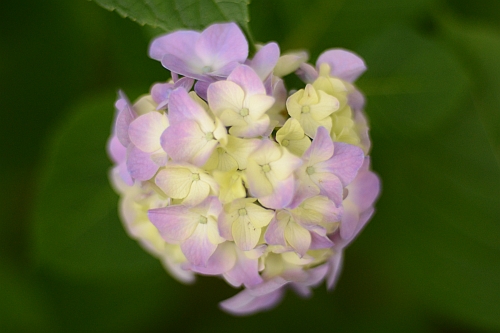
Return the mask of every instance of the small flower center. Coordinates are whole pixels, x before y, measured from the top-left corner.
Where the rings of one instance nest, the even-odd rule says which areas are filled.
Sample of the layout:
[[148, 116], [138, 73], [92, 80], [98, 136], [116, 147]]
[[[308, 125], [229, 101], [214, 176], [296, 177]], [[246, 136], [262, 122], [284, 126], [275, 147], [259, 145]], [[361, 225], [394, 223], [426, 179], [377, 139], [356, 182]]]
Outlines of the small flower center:
[[192, 173], [192, 180], [195, 181], [201, 180], [200, 179], [200, 177], [198, 173]]
[[207, 224], [207, 217], [203, 216], [200, 216], [199, 223], [202, 224]]
[[247, 215], [247, 210], [244, 208], [242, 208], [238, 210], [238, 212], [239, 216], [243, 216]]
[[262, 166], [262, 170], [267, 173], [268, 172], [272, 169], [271, 168], [269, 164], [266, 164]]
[[249, 109], [247, 108], [242, 108], [240, 111], [240, 115], [244, 117], [249, 115]]
[[215, 139], [214, 138], [213, 132], [209, 132], [205, 134], [205, 139], [208, 141]]
[[290, 140], [284, 139], [282, 142], [282, 146], [287, 147], [288, 147], [290, 142], [288, 141]]
[[304, 105], [303, 107], [302, 105], [301, 112], [304, 113], [309, 113], [310, 111], [310, 106], [308, 105]]
[[211, 72], [212, 72], [212, 70], [211, 66], [204, 66], [202, 69], [202, 73], [205, 74]]
[[310, 166], [306, 168], [306, 173], [309, 175], [311, 175], [315, 173], [315, 171], [314, 167]]

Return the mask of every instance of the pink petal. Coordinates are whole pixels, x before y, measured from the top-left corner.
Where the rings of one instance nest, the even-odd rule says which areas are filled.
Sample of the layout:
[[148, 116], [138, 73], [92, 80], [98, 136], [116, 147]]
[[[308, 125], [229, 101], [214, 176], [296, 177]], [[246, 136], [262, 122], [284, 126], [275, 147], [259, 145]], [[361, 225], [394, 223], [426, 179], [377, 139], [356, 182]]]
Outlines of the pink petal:
[[183, 205], [175, 205], [162, 208], [148, 210], [148, 217], [158, 230], [163, 239], [164, 239], [168, 242], [177, 243], [183, 241], [192, 235], [199, 223], [199, 216], [190, 212], [188, 207]]
[[217, 245], [211, 242], [208, 237], [208, 224], [204, 224], [198, 223], [192, 235], [181, 244], [181, 249], [184, 254], [189, 261], [191, 263], [196, 266], [207, 266], [207, 262], [211, 255], [216, 251]]
[[265, 233], [264, 238], [267, 243], [271, 245], [278, 245], [287, 246], [284, 234], [288, 221], [287, 219], [283, 220], [284, 219], [278, 220], [275, 216], [270, 223]]
[[258, 94], [261, 95], [265, 95], [266, 91], [264, 86], [261, 80], [255, 71], [250, 67], [245, 65], [241, 65], [234, 69], [228, 77], [227, 80], [236, 83], [244, 90], [246, 97]]
[[326, 63], [330, 65], [331, 71], [331, 75], [338, 77], [346, 81], [351, 82], [355, 81], [366, 69], [366, 66], [363, 60], [357, 55], [351, 52], [345, 50], [339, 49], [333, 49], [325, 52], [320, 55], [315, 66], [319, 68], [322, 63]]
[[293, 174], [288, 177], [287, 179], [281, 180], [276, 184], [274, 184], [274, 191], [270, 195], [264, 196], [259, 198], [259, 202], [264, 206], [268, 208], [277, 209], [281, 209], [287, 207], [291, 202], [294, 196], [295, 180]]
[[145, 152], [151, 153], [161, 148], [160, 141], [160, 137], [165, 129], [168, 125], [168, 121], [165, 115], [158, 112], [152, 111], [140, 116], [130, 123], [128, 132], [131, 142], [140, 149]]
[[176, 162], [188, 162], [198, 166], [203, 166], [206, 162], [214, 150], [218, 141], [212, 140], [207, 141], [197, 122], [188, 120], [169, 127], [165, 130], [161, 136], [161, 145], [167, 154]]
[[247, 257], [244, 253], [235, 247], [235, 250], [237, 254], [237, 260], [233, 268], [225, 273], [224, 276], [229, 283], [236, 287], [243, 285], [247, 287], [252, 287], [257, 285], [263, 282], [263, 281], [259, 274], [258, 267], [258, 259], [251, 259]]
[[158, 169], [158, 165], [151, 159], [151, 154], [144, 152], [132, 144], [130, 144], [127, 150], [127, 169], [131, 177], [138, 180], [145, 181], [151, 179], [156, 173]]

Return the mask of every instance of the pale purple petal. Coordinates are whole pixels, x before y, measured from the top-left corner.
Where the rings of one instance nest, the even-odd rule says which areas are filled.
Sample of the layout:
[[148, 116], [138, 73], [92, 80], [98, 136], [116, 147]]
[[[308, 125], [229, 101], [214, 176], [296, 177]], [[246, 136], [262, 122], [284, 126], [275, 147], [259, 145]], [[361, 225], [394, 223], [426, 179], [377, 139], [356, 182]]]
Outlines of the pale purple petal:
[[314, 67], [309, 64], [305, 63], [302, 63], [296, 73], [296, 75], [300, 78], [306, 83], [312, 83], [317, 79], [318, 75], [318, 73]]
[[333, 173], [341, 180], [343, 185], [346, 186], [353, 181], [364, 161], [364, 153], [362, 149], [356, 146], [339, 142], [335, 142], [334, 147], [334, 154], [331, 159], [323, 163], [321, 169], [317, 168], [317, 172], [328, 171]]
[[331, 70], [330, 75], [338, 77], [349, 82], [353, 82], [366, 70], [366, 66], [363, 60], [357, 55], [351, 52], [345, 50], [339, 49], [333, 49], [325, 52], [320, 55], [315, 66], [319, 68], [322, 63], [326, 63], [330, 66]]
[[206, 266], [190, 266], [194, 271], [202, 274], [211, 275], [217, 275], [222, 274], [228, 271], [233, 268], [236, 263], [237, 257], [234, 247], [234, 245], [229, 242], [226, 242], [219, 245], [216, 250], [213, 254], [209, 259]]
[[126, 160], [126, 153], [127, 149], [121, 144], [116, 135], [115, 135], [111, 137], [111, 138], [108, 142], [107, 148], [108, 152], [109, 157], [110, 156], [114, 163], [118, 164]]
[[199, 166], [204, 165], [214, 150], [218, 142], [214, 140], [207, 141], [204, 134], [195, 121], [188, 120], [176, 124], [176, 125], [168, 127], [161, 136], [161, 145], [167, 154], [176, 162], [188, 162], [194, 165]]
[[174, 89], [181, 87], [187, 91], [189, 92], [193, 86], [194, 82], [195, 81], [191, 78], [187, 77], [183, 77], [183, 78], [177, 80], [173, 80], [175, 81], [173, 88]]
[[115, 129], [117, 137], [121, 144], [126, 148], [130, 143], [128, 132], [129, 126], [132, 121], [137, 117], [131, 106], [127, 103], [121, 110], [118, 114], [115, 125]]
[[343, 205], [344, 211], [341, 222], [340, 227], [340, 235], [344, 240], [349, 240], [353, 238], [360, 218], [359, 213], [358, 207], [354, 203], [349, 200], [345, 200]]
[[213, 123], [213, 121], [203, 108], [190, 97], [187, 91], [182, 88], [177, 88], [170, 94], [169, 101], [169, 111], [168, 116], [171, 126], [186, 120], [193, 120], [201, 124]]
[[288, 221], [287, 219], [283, 220], [284, 219], [278, 220], [275, 216], [270, 223], [267, 229], [264, 237], [266, 242], [269, 244], [287, 246], [284, 234]]
[[135, 146], [145, 152], [151, 153], [161, 148], [160, 141], [160, 137], [165, 129], [168, 125], [168, 121], [165, 115], [158, 112], [152, 111], [140, 116], [130, 123], [128, 132], [130, 140]]
[[207, 73], [207, 76], [203, 79], [206, 80], [214, 80], [223, 79], [227, 78], [234, 69], [240, 65], [240, 62], [234, 61], [232, 61], [217, 69], [209, 73]]
[[173, 89], [173, 84], [169, 83], [157, 83], [152, 86], [151, 91], [151, 96], [154, 101], [158, 104], [163, 103], [161, 102], [167, 101], [170, 94]]
[[290, 283], [289, 285], [292, 290], [296, 292], [299, 296], [304, 298], [308, 298], [312, 296], [312, 291], [309, 287], [299, 283]]
[[162, 208], [148, 210], [148, 217], [158, 230], [163, 239], [169, 242], [177, 243], [185, 240], [192, 235], [199, 223], [198, 216], [195, 214], [189, 212], [189, 208], [183, 205], [175, 205]]
[[161, 259], [163, 266], [167, 271], [170, 274], [175, 278], [181, 282], [187, 284], [192, 284], [195, 280], [195, 276], [193, 272], [189, 270], [184, 269], [182, 265], [178, 263], [173, 262], [169, 257], [162, 257]]
[[244, 35], [238, 26], [234, 23], [225, 23], [223, 24], [214, 24], [205, 29], [201, 34], [200, 38], [196, 42], [195, 47], [195, 51], [198, 56], [203, 59], [204, 65], [211, 65], [214, 70], [222, 67], [228, 63], [235, 61], [242, 63], [245, 61], [248, 55], [248, 44]]
[[164, 35], [154, 39], [149, 48], [149, 56], [156, 60], [161, 61], [166, 54], [174, 54], [178, 57], [185, 60], [187, 63], [197, 61], [197, 57], [194, 51], [194, 46], [196, 42], [200, 37], [200, 33], [193, 31], [176, 31], [176, 32]]
[[303, 159], [308, 161], [308, 165], [313, 166], [318, 163], [329, 159], [333, 156], [334, 152], [334, 145], [329, 133], [327, 129], [321, 126], [317, 128], [316, 134], [310, 146], [303, 155]]
[[199, 68], [199, 60], [196, 58], [189, 63], [185, 58], [181, 58], [175, 55], [171, 54], [165, 54], [162, 59], [161, 62], [164, 67], [178, 74], [186, 76], [194, 79], [201, 80], [205, 79], [206, 76], [202, 74], [202, 69]]
[[340, 251], [332, 255], [329, 260], [328, 263], [327, 282], [327, 286], [328, 290], [332, 290], [335, 286], [337, 282], [340, 275], [341, 269], [342, 271], [343, 257], [343, 253]]
[[266, 295], [275, 291], [281, 288], [289, 282], [289, 281], [279, 276], [278, 276], [271, 279], [260, 284], [249, 289], [251, 295], [257, 296], [261, 296]]
[[194, 89], [197, 95], [204, 100], [207, 101], [208, 96], [207, 95], [208, 87], [214, 82], [210, 81], [197, 81], [195, 85], [194, 84]]
[[315, 232], [311, 232], [311, 242], [310, 249], [312, 250], [329, 248], [333, 246], [333, 242], [326, 236], [324, 236], [320, 235]]
[[360, 211], [363, 211], [369, 208], [375, 201], [380, 191], [380, 181], [376, 174], [371, 171], [366, 169], [369, 165], [370, 161], [368, 157], [364, 160], [363, 168], [361, 168], [366, 170], [360, 170], [354, 181], [349, 185], [348, 190], [348, 194], [347, 198], [352, 201], [358, 206]]
[[331, 200], [337, 205], [341, 205], [343, 198], [343, 187], [342, 183], [339, 178], [335, 175], [331, 173], [321, 172], [323, 173], [315, 173], [311, 175], [311, 179], [320, 189], [320, 194], [326, 196]]
[[255, 71], [263, 82], [272, 72], [278, 61], [280, 54], [280, 50], [278, 44], [272, 42], [263, 46], [247, 64]]
[[348, 103], [354, 110], [358, 110], [358, 111], [363, 109], [365, 104], [365, 98], [363, 94], [357, 89], [353, 89], [355, 90], [349, 94], [348, 97]]
[[233, 241], [232, 228], [232, 226], [234, 222], [237, 218], [239, 213], [235, 212], [233, 214], [229, 214], [223, 213], [219, 215], [218, 220], [218, 225], [219, 233], [222, 237], [226, 239], [226, 240]]
[[273, 292], [267, 294], [262, 296], [254, 296], [246, 289], [236, 295], [220, 303], [220, 307], [224, 310], [234, 315], [249, 315], [258, 312], [268, 310], [276, 306], [282, 299], [284, 295], [284, 289], [278, 289]]
[[358, 223], [352, 239], [349, 241], [352, 241], [359, 233], [370, 219], [375, 211], [373, 207], [371, 207], [361, 213], [359, 218], [359, 222]]
[[120, 177], [128, 186], [132, 186], [134, 183], [134, 179], [131, 177], [126, 164], [126, 161], [124, 161], [119, 164], [118, 164], [116, 168], [118, 173]]
[[278, 181], [278, 183], [274, 184], [274, 191], [270, 195], [264, 196], [259, 198], [259, 202], [264, 206], [268, 208], [277, 209], [281, 209], [287, 207], [291, 202], [294, 196], [295, 182], [293, 175], [292, 175], [287, 178], [283, 180]]
[[316, 286], [322, 282], [328, 272], [328, 268], [329, 268], [327, 264], [325, 264], [311, 269], [310, 268], [307, 272], [307, 276], [308, 274], [306, 281], [304, 281], [304, 284], [310, 286]]
[[258, 267], [258, 259], [251, 259], [247, 257], [244, 253], [235, 247], [238, 259], [232, 269], [227, 271], [224, 275], [225, 279], [231, 284], [237, 288], [243, 284], [247, 287], [252, 287], [257, 285], [263, 282], [263, 281], [259, 274]]
[[244, 65], [240, 65], [231, 72], [231, 73], [226, 80], [231, 81], [237, 84], [244, 90], [246, 97], [254, 95], [265, 95], [266, 91], [263, 83], [255, 71], [251, 67]]
[[208, 224], [204, 224], [198, 223], [192, 235], [181, 244], [181, 249], [184, 254], [189, 261], [191, 263], [196, 266], [207, 266], [207, 262], [210, 257], [215, 251], [217, 247], [217, 244], [213, 244], [210, 240], [209, 241], [207, 227], [208, 229]]
[[127, 150], [127, 163], [126, 161], [128, 171], [131, 177], [138, 180], [145, 181], [150, 179], [154, 176], [158, 169], [158, 165], [149, 157], [152, 154], [144, 152], [136, 147], [132, 144], [130, 144]]

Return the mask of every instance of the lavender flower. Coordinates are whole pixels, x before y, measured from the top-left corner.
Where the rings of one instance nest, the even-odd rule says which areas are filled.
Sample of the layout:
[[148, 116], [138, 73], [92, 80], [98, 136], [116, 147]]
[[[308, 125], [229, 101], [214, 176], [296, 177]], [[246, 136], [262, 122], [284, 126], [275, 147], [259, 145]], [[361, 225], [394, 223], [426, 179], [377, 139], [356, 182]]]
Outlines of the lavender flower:
[[[326, 280], [329, 288], [333, 287], [339, 276], [345, 247], [356, 237], [373, 214], [373, 205], [379, 193], [380, 181], [370, 169], [368, 125], [363, 111], [364, 98], [352, 82], [367, 69], [362, 59], [345, 50], [328, 50], [319, 57], [315, 67], [305, 63], [308, 57], [304, 51], [280, 55], [280, 49], [274, 42], [261, 46], [253, 58], [249, 59], [247, 42], [236, 23], [213, 24], [202, 32], [179, 31], [159, 37], [152, 42], [148, 54], [172, 72], [172, 81], [154, 84], [150, 93], [132, 105], [121, 91], [116, 103], [117, 117], [107, 149], [115, 165], [111, 173], [111, 181], [121, 197], [120, 212], [127, 232], [162, 263], [174, 277], [185, 283], [193, 282], [196, 274], [221, 276], [232, 286], [244, 288], [240, 293], [221, 303], [222, 309], [239, 316], [272, 308], [282, 299], [286, 290], [291, 289], [303, 296], [309, 296], [312, 288]], [[295, 71], [305, 82], [306, 86], [289, 96], [281, 77]]]

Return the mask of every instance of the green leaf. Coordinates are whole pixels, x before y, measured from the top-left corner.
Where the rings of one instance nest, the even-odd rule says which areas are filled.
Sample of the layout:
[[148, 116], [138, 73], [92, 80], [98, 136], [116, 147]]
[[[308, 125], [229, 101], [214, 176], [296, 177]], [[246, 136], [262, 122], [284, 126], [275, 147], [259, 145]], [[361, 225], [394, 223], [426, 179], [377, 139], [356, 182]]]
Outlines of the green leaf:
[[239, 24], [242, 28], [248, 32], [248, 22], [249, 20], [247, 7], [249, 2], [248, 0], [145, 0], [141, 1], [133, 0], [93, 0], [108, 10], [115, 11], [124, 17], [127, 17], [136, 22], [142, 25], [149, 25], [153, 27], [159, 27], [167, 32], [184, 28], [197, 29], [201, 29], [212, 23], [233, 21]]

